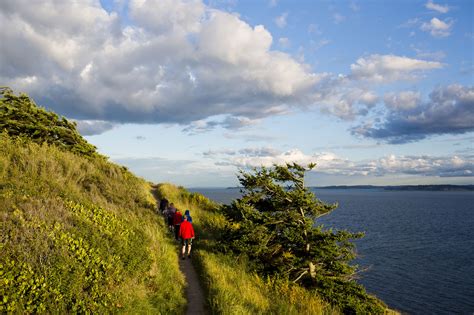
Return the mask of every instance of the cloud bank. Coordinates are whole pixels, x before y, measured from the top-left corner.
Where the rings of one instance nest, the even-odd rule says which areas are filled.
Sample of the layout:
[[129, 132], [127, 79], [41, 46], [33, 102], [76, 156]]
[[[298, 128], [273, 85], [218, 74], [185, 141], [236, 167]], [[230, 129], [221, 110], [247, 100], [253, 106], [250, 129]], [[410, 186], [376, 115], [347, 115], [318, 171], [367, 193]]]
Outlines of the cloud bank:
[[450, 86], [438, 88], [432, 91], [427, 102], [423, 103], [420, 100], [419, 94], [409, 91], [400, 93], [399, 95], [391, 94], [386, 95], [385, 100], [388, 110], [388, 114], [383, 121], [375, 124], [370, 123], [357, 126], [352, 129], [353, 134], [384, 141], [395, 144], [420, 140], [432, 135], [449, 134], [461, 134], [474, 131], [474, 87], [466, 87], [459, 85], [448, 85]]
[[234, 15], [207, 7], [201, 1], [130, 1], [128, 5], [131, 23], [126, 23], [115, 13], [105, 11], [98, 1], [68, 2], [51, 0], [33, 8], [28, 1], [6, 0], [1, 3], [0, 23], [9, 26], [9, 32], [1, 32], [2, 58], [0, 80], [19, 90], [29, 92], [49, 107], [71, 118], [93, 120], [106, 120], [118, 122], [180, 123], [185, 124], [223, 114], [235, 117], [254, 119], [278, 113], [284, 108], [301, 102], [322, 76], [310, 72], [308, 66], [297, 61], [287, 54], [270, 49], [274, 38], [262, 25], [252, 27]]
[[[126, 18], [115, 12], [107, 12], [97, 0], [75, 1], [46, 0], [35, 6], [26, 0], [5, 0], [0, 2], [0, 24], [9, 26], [8, 31], [0, 32], [2, 47], [2, 61], [0, 65], [0, 81], [18, 91], [28, 92], [41, 104], [79, 122], [79, 127], [87, 134], [101, 133], [120, 123], [163, 123], [182, 124], [184, 131], [192, 134], [218, 128], [237, 129], [254, 124], [266, 117], [285, 114], [297, 110], [317, 109], [324, 113], [349, 121], [367, 115], [383, 98], [374, 91], [374, 86], [400, 81], [421, 79], [427, 72], [445, 67], [442, 63], [403, 56], [374, 54], [359, 58], [351, 65], [349, 74], [316, 73], [306, 64], [285, 53], [272, 48], [274, 40], [270, 32], [261, 25], [251, 26], [236, 15], [212, 8], [200, 1], [146, 0], [132, 0], [128, 2]], [[395, 123], [402, 125], [403, 119], [394, 114], [382, 125], [359, 128], [357, 134], [375, 138], [401, 137], [395, 133], [391, 136], [381, 136], [382, 130], [396, 130]], [[424, 29], [440, 37], [450, 32], [451, 22], [434, 19]], [[386, 95], [383, 99], [392, 108], [408, 97], [413, 99], [399, 108], [420, 102], [412, 96], [394, 96]], [[287, 15], [283, 14], [278, 20], [281, 27], [286, 25]], [[425, 118], [425, 123], [438, 122], [433, 111], [431, 120]], [[435, 132], [453, 132], [447, 126]], [[446, 113], [457, 115], [457, 110]], [[423, 138], [415, 134], [412, 139]]]
[[283, 152], [270, 148], [247, 148], [249, 149], [233, 150], [210, 151], [202, 153], [204, 156], [218, 161], [217, 165], [226, 165], [244, 169], [264, 166], [268, 167], [274, 164], [280, 164], [296, 162], [302, 165], [306, 165], [313, 162], [317, 163], [316, 172], [333, 175], [354, 176], [376, 176], [380, 177], [397, 174], [402, 175], [434, 176], [439, 177], [470, 177], [474, 176], [474, 156], [470, 155], [458, 156], [402, 156], [390, 155], [376, 159], [370, 160], [352, 161], [330, 152], [321, 152], [308, 155], [297, 149], [288, 150]]

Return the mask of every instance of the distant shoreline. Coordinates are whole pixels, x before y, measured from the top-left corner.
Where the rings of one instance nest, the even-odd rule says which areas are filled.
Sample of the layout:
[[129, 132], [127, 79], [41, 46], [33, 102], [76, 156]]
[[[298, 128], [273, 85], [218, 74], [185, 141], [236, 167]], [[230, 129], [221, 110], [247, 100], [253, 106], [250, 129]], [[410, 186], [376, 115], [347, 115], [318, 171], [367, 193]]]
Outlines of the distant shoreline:
[[[387, 186], [365, 185], [343, 185], [321, 186], [311, 186], [308, 188], [317, 189], [377, 189], [393, 191], [474, 191], [474, 185], [461, 185], [442, 184], [438, 185], [395, 185]], [[221, 187], [223, 188], [215, 187], [194, 187], [193, 189], [232, 189], [241, 189], [241, 187]]]
[[319, 186], [310, 187], [316, 189], [381, 189], [385, 190], [406, 191], [474, 191], [474, 185], [401, 185], [385, 186], [363, 185], [356, 185], [352, 186], [344, 185], [339, 185], [337, 186], [323, 186], [319, 187]]

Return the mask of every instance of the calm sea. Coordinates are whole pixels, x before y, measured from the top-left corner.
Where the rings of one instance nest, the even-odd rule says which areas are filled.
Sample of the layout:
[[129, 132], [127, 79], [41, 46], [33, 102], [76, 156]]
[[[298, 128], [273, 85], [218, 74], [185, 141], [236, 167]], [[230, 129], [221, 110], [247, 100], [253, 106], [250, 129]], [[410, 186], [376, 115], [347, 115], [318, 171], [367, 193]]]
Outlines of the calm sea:
[[[355, 263], [368, 268], [359, 281], [366, 287], [367, 291], [376, 295], [391, 307], [408, 314], [474, 314], [474, 192], [387, 191], [375, 189], [351, 189], [337, 190], [315, 189], [316, 196], [327, 203], [339, 202], [339, 207], [329, 215], [318, 219], [317, 223], [337, 229], [347, 229], [354, 232], [363, 231], [367, 234], [363, 239], [356, 241], [359, 256]], [[190, 189], [221, 203], [227, 203], [240, 196], [238, 189]]]

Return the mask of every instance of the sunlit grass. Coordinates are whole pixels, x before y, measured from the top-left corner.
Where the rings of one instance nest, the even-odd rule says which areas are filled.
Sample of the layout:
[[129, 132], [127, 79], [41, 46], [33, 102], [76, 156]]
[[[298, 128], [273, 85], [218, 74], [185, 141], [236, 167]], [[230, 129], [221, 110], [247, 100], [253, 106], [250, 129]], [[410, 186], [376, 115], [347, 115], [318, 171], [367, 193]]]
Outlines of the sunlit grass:
[[0, 271], [2, 276], [0, 282], [0, 312], [26, 313], [37, 312], [69, 313], [82, 312], [104, 313], [115, 312], [134, 314], [152, 313], [181, 314], [185, 308], [184, 288], [185, 282], [178, 266], [178, 257], [176, 247], [168, 237], [162, 219], [155, 212], [156, 207], [150, 184], [132, 174], [124, 168], [113, 164], [100, 157], [84, 157], [61, 150], [54, 146], [35, 144], [26, 139], [14, 140], [4, 134], [0, 134], [0, 221], [2, 227], [0, 249]]
[[189, 209], [193, 218], [193, 223], [197, 232], [197, 238], [193, 260], [200, 273], [204, 285], [208, 293], [208, 304], [213, 313], [220, 314], [338, 314], [339, 312], [324, 302], [315, 294], [296, 285], [283, 281], [265, 279], [249, 271], [246, 261], [228, 254], [224, 254], [216, 250], [222, 244], [218, 241], [226, 235], [222, 231], [225, 224], [225, 217], [218, 212], [218, 205], [198, 193], [191, 193], [182, 188], [169, 184], [162, 184], [158, 186], [159, 194], [175, 204], [178, 209], [183, 210]]
[[284, 281], [266, 280], [247, 270], [246, 263], [232, 257], [215, 254], [205, 251], [200, 251], [197, 257], [200, 264], [200, 269], [207, 275], [206, 284], [210, 290], [209, 303], [214, 311], [221, 314], [340, 314], [312, 293], [300, 287]]

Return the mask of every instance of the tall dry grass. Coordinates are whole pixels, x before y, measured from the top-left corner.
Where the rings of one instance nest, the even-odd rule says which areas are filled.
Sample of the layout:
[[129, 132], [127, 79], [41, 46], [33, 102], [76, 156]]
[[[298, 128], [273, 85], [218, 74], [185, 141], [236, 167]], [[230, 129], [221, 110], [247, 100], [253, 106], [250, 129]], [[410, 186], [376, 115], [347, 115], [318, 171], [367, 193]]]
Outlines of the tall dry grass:
[[82, 312], [89, 313], [154, 313], [181, 314], [185, 306], [183, 275], [179, 271], [176, 247], [166, 235], [163, 220], [153, 211], [156, 207], [150, 184], [135, 176], [124, 168], [113, 164], [100, 157], [84, 157], [61, 150], [54, 146], [33, 143], [27, 139], [13, 139], [3, 133], [0, 137], [0, 248], [1, 252], [0, 261], [0, 312], [27, 313], [35, 312], [60, 313]]

